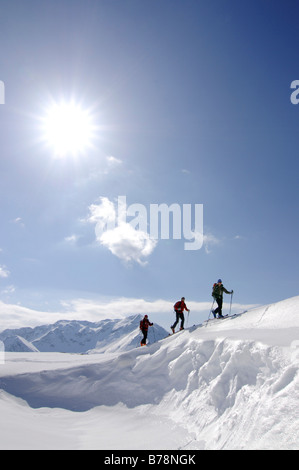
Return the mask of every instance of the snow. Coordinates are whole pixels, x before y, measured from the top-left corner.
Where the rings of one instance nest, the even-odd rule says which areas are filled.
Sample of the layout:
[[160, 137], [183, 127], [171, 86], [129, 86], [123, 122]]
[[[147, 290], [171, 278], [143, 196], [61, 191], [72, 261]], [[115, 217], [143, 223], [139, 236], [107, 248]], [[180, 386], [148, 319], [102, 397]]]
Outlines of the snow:
[[5, 363], [0, 366], [0, 449], [143, 449], [181, 449], [186, 450], [207, 449], [298, 449], [299, 435], [298, 371], [299, 351], [299, 296], [276, 303], [257, 308], [223, 320], [212, 320], [156, 342], [146, 347], [132, 347], [120, 352], [120, 348], [102, 348], [100, 353], [96, 350], [91, 354], [76, 354], [52, 352], [5, 352]]

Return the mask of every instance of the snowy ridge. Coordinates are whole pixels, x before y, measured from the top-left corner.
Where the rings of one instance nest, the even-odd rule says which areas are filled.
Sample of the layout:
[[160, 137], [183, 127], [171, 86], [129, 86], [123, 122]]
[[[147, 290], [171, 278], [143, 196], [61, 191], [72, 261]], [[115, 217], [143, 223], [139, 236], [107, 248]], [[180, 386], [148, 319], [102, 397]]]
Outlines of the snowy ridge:
[[38, 352], [38, 349], [31, 343], [21, 336], [17, 335], [12, 336], [14, 337], [9, 337], [5, 340], [4, 345], [6, 351], [15, 352]]
[[[18, 429], [6, 430], [1, 437], [0, 445], [11, 446], [25, 437], [26, 448], [133, 449], [297, 449], [299, 440], [298, 366], [299, 358], [299, 296], [271, 305], [258, 308], [228, 319], [192, 327], [180, 333], [155, 343], [146, 348], [137, 348], [121, 353], [82, 356], [74, 355], [8, 353], [6, 364], [0, 368], [0, 413], [11, 424], [13, 415], [18, 413]], [[71, 436], [64, 437], [67, 427], [72, 428]], [[28, 419], [34, 428], [28, 433]], [[35, 431], [39, 437], [34, 440]]]

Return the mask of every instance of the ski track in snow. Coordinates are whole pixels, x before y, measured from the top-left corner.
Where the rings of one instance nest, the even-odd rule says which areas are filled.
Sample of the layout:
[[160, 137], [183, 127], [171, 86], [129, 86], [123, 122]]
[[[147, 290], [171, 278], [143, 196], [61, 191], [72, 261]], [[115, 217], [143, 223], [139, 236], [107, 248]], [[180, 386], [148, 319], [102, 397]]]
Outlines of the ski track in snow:
[[298, 370], [299, 348], [299, 296], [281, 302], [249, 311], [231, 318], [191, 327], [177, 335], [171, 336], [146, 348], [138, 348], [122, 353], [95, 354], [88, 356], [54, 353], [6, 353], [6, 363], [0, 367], [0, 411], [2, 417], [0, 431], [0, 448], [115, 449], [298, 449], [299, 435]]

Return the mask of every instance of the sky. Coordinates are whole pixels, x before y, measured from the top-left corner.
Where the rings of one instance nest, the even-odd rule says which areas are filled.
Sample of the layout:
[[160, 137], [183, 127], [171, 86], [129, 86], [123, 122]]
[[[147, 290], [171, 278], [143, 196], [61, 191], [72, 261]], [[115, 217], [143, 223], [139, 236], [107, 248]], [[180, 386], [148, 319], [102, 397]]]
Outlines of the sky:
[[[62, 318], [93, 320], [142, 313], [166, 327], [173, 322], [173, 304], [184, 295], [191, 311], [190, 322], [197, 323], [207, 318], [212, 302], [212, 284], [221, 278], [226, 288], [233, 291], [233, 311], [278, 301], [298, 294], [298, 186], [299, 110], [291, 84], [299, 78], [299, 64], [297, 58], [299, 4], [296, 0], [123, 0], [0, 0], [0, 140], [1, 144], [0, 167], [0, 329], [55, 321]], [[184, 236], [175, 240], [171, 229], [169, 239], [151, 238], [150, 208], [162, 204], [179, 207], [184, 224], [183, 207], [188, 205], [192, 215], [192, 232], [203, 242], [200, 249], [186, 250]], [[143, 219], [133, 226], [133, 212], [120, 220], [116, 218], [119, 200], [126, 201], [127, 208], [143, 208]], [[203, 233], [195, 227], [195, 207], [203, 207]], [[229, 309], [230, 296], [226, 296], [225, 312]]]

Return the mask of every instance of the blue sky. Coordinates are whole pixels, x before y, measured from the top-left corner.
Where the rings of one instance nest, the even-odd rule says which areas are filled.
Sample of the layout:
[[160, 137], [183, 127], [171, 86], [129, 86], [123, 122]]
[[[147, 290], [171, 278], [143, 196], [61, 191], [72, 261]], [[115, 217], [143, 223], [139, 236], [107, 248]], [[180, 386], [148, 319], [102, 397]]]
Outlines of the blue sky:
[[[5, 104], [0, 105], [1, 175], [0, 198], [1, 223], [0, 240], [0, 297], [3, 326], [9, 326], [8, 305], [19, 309], [18, 322], [27, 324], [67, 315], [95, 319], [132, 313], [147, 313], [165, 326], [172, 321], [172, 304], [183, 295], [192, 307], [192, 322], [196, 323], [208, 315], [212, 284], [221, 276], [227, 289], [233, 289], [236, 308], [278, 301], [298, 294], [298, 189], [299, 107], [291, 103], [291, 82], [299, 78], [299, 67], [297, 57], [299, 5], [296, 1], [238, 0], [110, 0], [35, 1], [1, 0], [0, 80], [5, 84]], [[137, 203], [149, 208], [151, 204], [204, 204], [204, 246], [198, 251], [184, 251], [184, 240], [160, 240], [144, 253], [136, 240], [119, 238], [102, 243], [96, 238], [95, 225], [90, 220], [92, 206], [100, 211], [103, 200], [113, 205], [118, 196], [126, 196], [128, 205]], [[74, 101], [90, 113], [96, 128], [92, 147], [83, 152], [58, 158], [42, 139], [41, 123], [51, 104]], [[132, 261], [125, 261], [129, 251]]]

